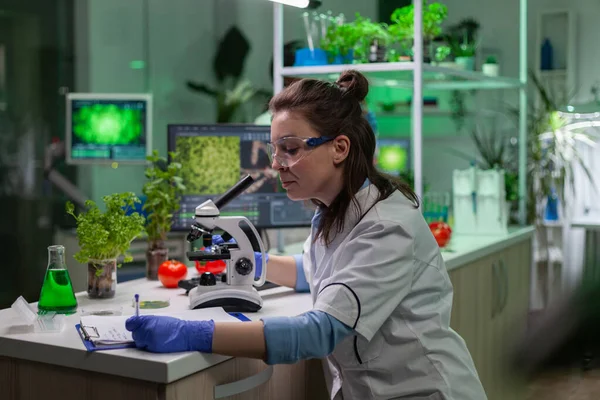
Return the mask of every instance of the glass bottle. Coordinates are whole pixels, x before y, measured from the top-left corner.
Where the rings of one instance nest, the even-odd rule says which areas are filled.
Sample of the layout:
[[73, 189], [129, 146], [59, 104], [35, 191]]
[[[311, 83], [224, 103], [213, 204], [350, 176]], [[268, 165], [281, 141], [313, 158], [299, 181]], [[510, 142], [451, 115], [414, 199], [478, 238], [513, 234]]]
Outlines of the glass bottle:
[[41, 312], [54, 312], [64, 314], [74, 313], [77, 308], [77, 301], [73, 289], [70, 277], [65, 261], [65, 250], [63, 245], [53, 245], [48, 247], [48, 264], [42, 287], [38, 304], [38, 310]]

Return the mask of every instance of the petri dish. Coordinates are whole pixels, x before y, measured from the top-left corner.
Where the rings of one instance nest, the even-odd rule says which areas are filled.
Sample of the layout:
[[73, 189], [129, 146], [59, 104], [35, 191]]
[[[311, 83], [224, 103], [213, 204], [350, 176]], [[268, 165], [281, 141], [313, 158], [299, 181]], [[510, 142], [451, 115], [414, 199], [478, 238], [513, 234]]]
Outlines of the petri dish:
[[[151, 296], [145, 297], [140, 294], [139, 305], [139, 309], [159, 309], [169, 307], [170, 303], [170, 297], [162, 296]], [[135, 307], [135, 300], [132, 300], [132, 307], [136, 308]]]
[[81, 309], [81, 315], [84, 316], [94, 315], [99, 316], [118, 316], [122, 315], [123, 310], [121, 306], [115, 305], [91, 304], [92, 305], [82, 306]]

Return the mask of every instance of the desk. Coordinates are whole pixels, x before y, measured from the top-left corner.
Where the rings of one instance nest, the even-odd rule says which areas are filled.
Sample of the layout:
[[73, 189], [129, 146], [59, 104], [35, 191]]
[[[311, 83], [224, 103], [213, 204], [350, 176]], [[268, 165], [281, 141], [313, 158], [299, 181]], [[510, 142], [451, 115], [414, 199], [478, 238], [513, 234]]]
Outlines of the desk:
[[[246, 384], [247, 391], [233, 398], [248, 399], [318, 399], [326, 397], [320, 361], [312, 360], [292, 365], [279, 365], [274, 368], [273, 375], [266, 383], [262, 383], [268, 376], [267, 366], [260, 361], [197, 353], [156, 354], [130, 349], [87, 353], [74, 327], [80, 316], [76, 314], [68, 317], [67, 327], [59, 334], [34, 334], [19, 326], [19, 321], [10, 309], [0, 310], [0, 387], [2, 399], [100, 399], [104, 400], [171, 399], [213, 399], [216, 386], [232, 383]], [[495, 365], [510, 344], [506, 337], [517, 337], [526, 324], [525, 316], [527, 312], [532, 228], [517, 228], [502, 236], [455, 237], [452, 241], [452, 252], [443, 252], [455, 290], [451, 325], [463, 336], [474, 359], [490, 400], [507, 399], [518, 400], [522, 398], [516, 392], [507, 397], [507, 379]], [[286, 287], [261, 291], [265, 305], [260, 312], [247, 315], [252, 319], [275, 315], [296, 315], [312, 308], [311, 295], [296, 293]], [[118, 284], [115, 298], [103, 302], [122, 305], [125, 314], [133, 313], [131, 299], [135, 293], [171, 294], [171, 304], [168, 310], [182, 310], [188, 308], [188, 298], [179, 290], [164, 289], [159, 283], [142, 279]], [[491, 275], [501, 260], [507, 264], [506, 286]], [[77, 294], [80, 308], [93, 302], [82, 292]], [[298, 244], [290, 246], [285, 253], [295, 254], [302, 246]]]

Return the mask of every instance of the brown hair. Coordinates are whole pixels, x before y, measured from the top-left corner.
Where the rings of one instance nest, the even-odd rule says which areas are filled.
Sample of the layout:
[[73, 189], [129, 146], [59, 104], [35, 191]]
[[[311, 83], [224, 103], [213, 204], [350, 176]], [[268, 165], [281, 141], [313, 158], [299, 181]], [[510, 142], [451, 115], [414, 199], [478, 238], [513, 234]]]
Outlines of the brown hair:
[[348, 156], [343, 163], [343, 189], [328, 208], [313, 198], [312, 203], [322, 208], [323, 214], [314, 239], [322, 237], [327, 246], [344, 227], [347, 211], [352, 203], [360, 211], [355, 195], [360, 189], [366, 178], [379, 190], [377, 202], [387, 198], [396, 190], [400, 191], [418, 207], [419, 199], [410, 186], [399, 179], [379, 172], [374, 165], [374, 155], [376, 147], [376, 140], [374, 132], [363, 114], [361, 104], [368, 94], [369, 86], [367, 79], [359, 71], [347, 70], [333, 83], [312, 79], [303, 79], [295, 82], [271, 99], [269, 109], [274, 114], [287, 111], [299, 114], [322, 136], [336, 136], [342, 134], [346, 135], [351, 143]]

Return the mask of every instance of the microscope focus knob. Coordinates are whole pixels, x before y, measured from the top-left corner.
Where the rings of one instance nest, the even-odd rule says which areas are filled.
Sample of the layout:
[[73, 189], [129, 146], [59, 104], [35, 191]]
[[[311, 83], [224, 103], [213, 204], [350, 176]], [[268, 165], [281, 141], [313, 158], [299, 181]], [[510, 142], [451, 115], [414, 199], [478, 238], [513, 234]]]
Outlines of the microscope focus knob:
[[248, 275], [252, 272], [253, 265], [251, 261], [249, 259], [245, 258], [240, 258], [236, 263], [235, 268], [238, 273], [243, 276]]
[[210, 272], [206, 272], [201, 275], [199, 282], [199, 286], [215, 286], [216, 284], [216, 278], [214, 274]]

